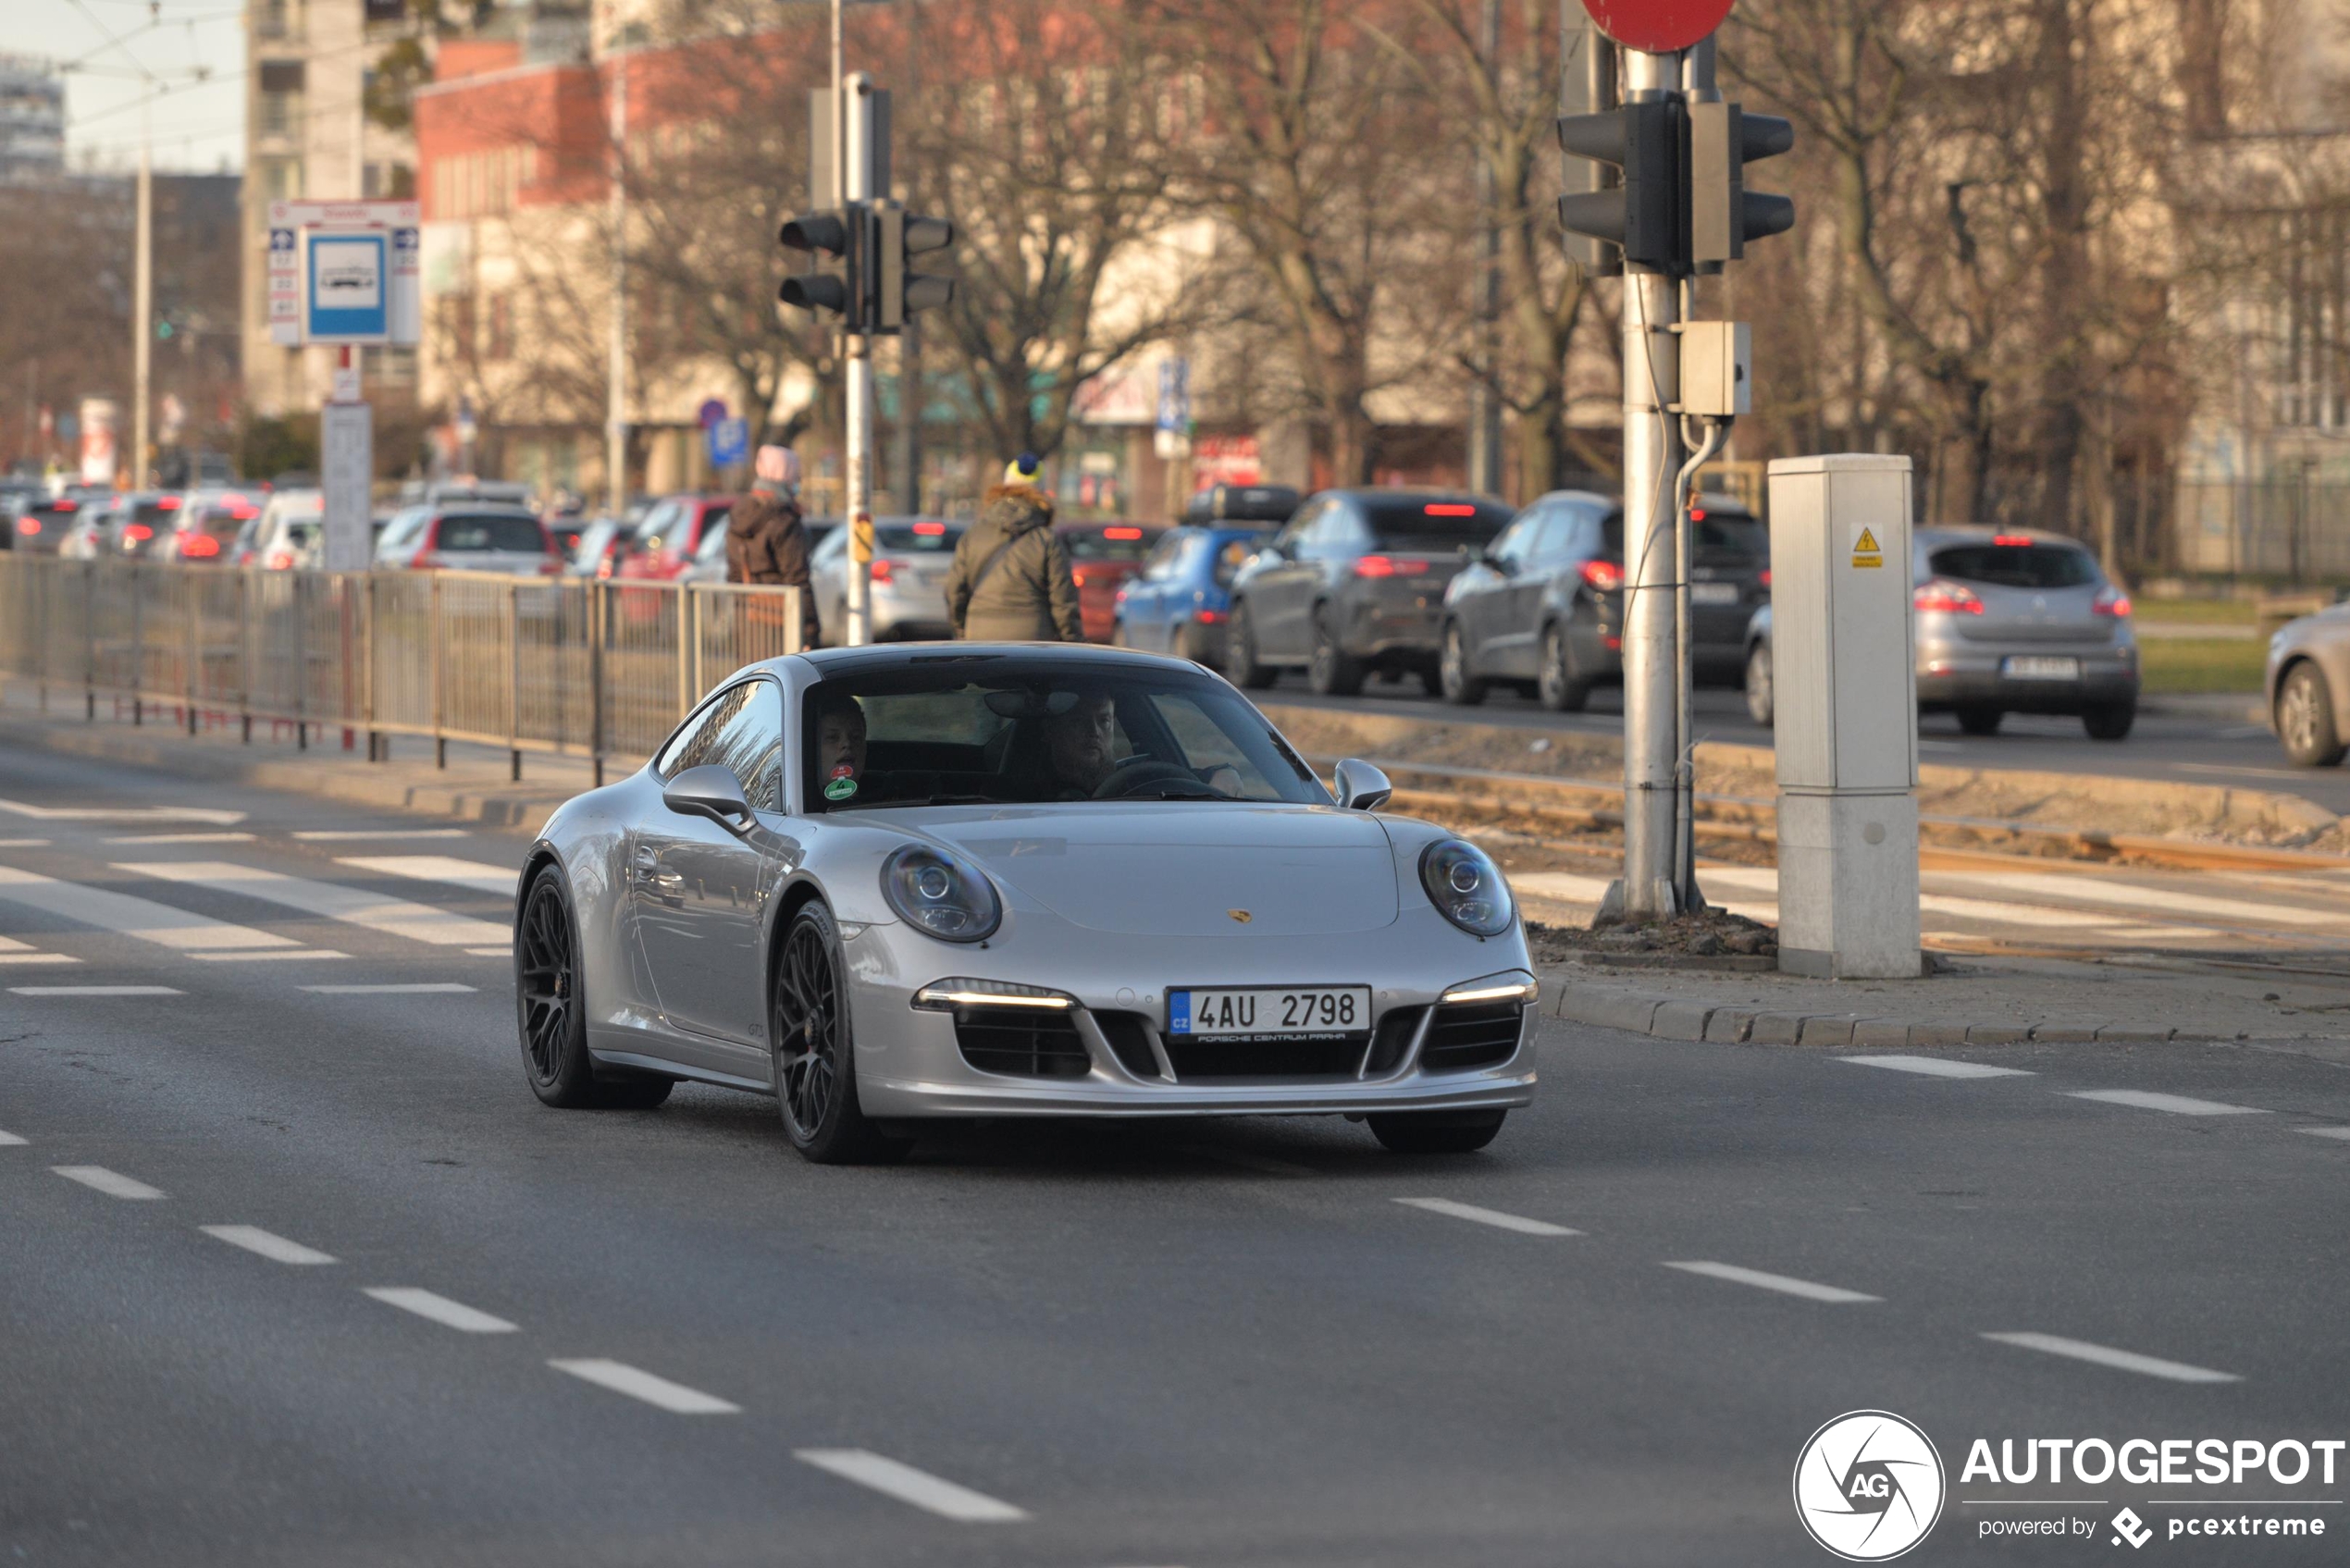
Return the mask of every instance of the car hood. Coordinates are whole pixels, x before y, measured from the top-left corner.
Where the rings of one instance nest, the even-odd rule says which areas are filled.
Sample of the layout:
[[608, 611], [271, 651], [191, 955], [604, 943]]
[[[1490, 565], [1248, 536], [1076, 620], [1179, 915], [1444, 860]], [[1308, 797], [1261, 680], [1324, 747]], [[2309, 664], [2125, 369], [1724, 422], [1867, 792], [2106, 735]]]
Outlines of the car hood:
[[939, 811], [921, 823], [924, 833], [975, 860], [997, 880], [1081, 928], [1128, 934], [1178, 936], [1248, 933], [1266, 936], [1372, 931], [1392, 923], [1398, 913], [1397, 876], [1391, 842], [1378, 820], [1367, 814], [1324, 807], [1171, 801]]

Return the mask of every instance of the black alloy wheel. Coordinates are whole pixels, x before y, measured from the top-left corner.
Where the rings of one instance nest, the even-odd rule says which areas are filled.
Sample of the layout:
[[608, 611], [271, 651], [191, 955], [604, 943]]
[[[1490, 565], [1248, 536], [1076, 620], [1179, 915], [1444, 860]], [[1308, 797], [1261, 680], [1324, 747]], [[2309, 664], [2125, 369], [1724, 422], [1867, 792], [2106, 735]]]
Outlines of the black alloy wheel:
[[885, 1135], [861, 1110], [856, 1087], [852, 1020], [836, 925], [826, 905], [811, 901], [792, 917], [775, 964], [772, 991], [771, 1027], [776, 1093], [786, 1134], [801, 1155], [817, 1164], [871, 1163], [903, 1156], [909, 1142]]
[[519, 1033], [526, 1074], [535, 1093], [546, 1104], [560, 1107], [653, 1108], [667, 1099], [674, 1081], [656, 1075], [598, 1074], [588, 1051], [578, 944], [566, 886], [559, 868], [549, 864], [533, 879], [523, 904], [513, 944]]
[[1235, 684], [1248, 689], [1268, 689], [1277, 682], [1279, 672], [1262, 661], [1250, 611], [1244, 600], [1232, 604], [1228, 627], [1229, 675]]
[[1486, 682], [1471, 673], [1466, 643], [1459, 623], [1447, 623], [1444, 632], [1439, 668], [1441, 693], [1446, 701], [1462, 706], [1475, 706], [1482, 703], [1487, 694]]

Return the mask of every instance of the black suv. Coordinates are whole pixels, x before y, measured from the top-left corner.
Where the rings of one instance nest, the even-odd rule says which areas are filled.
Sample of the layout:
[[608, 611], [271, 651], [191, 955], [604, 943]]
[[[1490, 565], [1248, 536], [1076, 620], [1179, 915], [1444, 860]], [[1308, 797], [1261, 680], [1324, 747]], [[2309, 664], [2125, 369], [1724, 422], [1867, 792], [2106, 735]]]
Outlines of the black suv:
[[1367, 488], [1324, 491], [1310, 498], [1278, 536], [1242, 569], [1232, 585], [1229, 672], [1240, 685], [1262, 689], [1272, 685], [1283, 668], [1303, 667], [1316, 693], [1353, 696], [1369, 673], [1417, 674], [1429, 691], [1438, 690], [1439, 633], [1446, 586], [1511, 520], [1507, 506], [1489, 496], [1440, 490]]
[[[1495, 680], [1522, 684], [1555, 711], [1580, 710], [1595, 685], [1620, 684], [1624, 608], [1624, 515], [1615, 500], [1590, 492], [1559, 490], [1529, 503], [1471, 567], [1454, 577], [1444, 599], [1440, 671], [1442, 694], [1455, 704], [1478, 704]], [[1743, 678], [1748, 620], [1769, 595], [1768, 540], [1762, 522], [1729, 497], [1708, 495], [1692, 507], [1691, 601], [1693, 680], [1701, 684], [1738, 685]]]

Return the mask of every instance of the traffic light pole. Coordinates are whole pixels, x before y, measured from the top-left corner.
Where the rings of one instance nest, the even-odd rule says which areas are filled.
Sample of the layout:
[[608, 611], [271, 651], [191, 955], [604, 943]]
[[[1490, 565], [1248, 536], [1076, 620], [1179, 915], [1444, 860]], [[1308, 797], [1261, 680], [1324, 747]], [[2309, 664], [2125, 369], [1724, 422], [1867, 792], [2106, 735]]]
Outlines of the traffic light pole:
[[[844, 514], [849, 528], [849, 567], [846, 586], [847, 644], [860, 647], [870, 640], [871, 566], [873, 546], [871, 509], [871, 337], [864, 331], [845, 332], [846, 445]], [[872, 78], [859, 71], [844, 80], [845, 130], [842, 158], [847, 208], [862, 221], [865, 204], [872, 200], [872, 129], [870, 110]]]
[[[1679, 356], [1674, 327], [1679, 318], [1676, 281], [1666, 272], [1630, 264], [1625, 273], [1622, 320], [1626, 612], [1622, 651], [1625, 717], [1625, 868], [1621, 889], [1621, 915], [1633, 923], [1664, 919], [1676, 912], [1676, 699], [1680, 677], [1676, 643], [1678, 471], [1684, 459], [1673, 404], [1678, 401]], [[1666, 98], [1681, 86], [1678, 56], [1623, 51], [1626, 104]]]

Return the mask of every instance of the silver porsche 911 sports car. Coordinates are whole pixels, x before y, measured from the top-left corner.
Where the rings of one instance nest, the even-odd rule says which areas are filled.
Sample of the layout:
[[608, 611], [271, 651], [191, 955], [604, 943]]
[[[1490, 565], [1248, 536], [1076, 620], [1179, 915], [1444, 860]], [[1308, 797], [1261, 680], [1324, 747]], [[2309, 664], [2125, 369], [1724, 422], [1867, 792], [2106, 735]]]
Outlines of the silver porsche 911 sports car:
[[1531, 1023], [1538, 989], [1511, 890], [1485, 853], [1433, 825], [1376, 813], [1390, 790], [1367, 763], [1341, 763], [1335, 800], [1277, 731], [1231, 685], [1195, 664], [1082, 646], [940, 644], [835, 649], [782, 658], [741, 671], [705, 698], [639, 773], [562, 806], [537, 839], [522, 875], [514, 940], [521, 1045], [532, 1087], [550, 1105], [657, 1105], [681, 1078], [775, 1095], [794, 1146], [820, 1163], [892, 1157], [927, 1117], [1338, 1113], [1362, 1117], [1390, 1149], [1453, 1153], [1483, 1147], [1535, 1089]]

